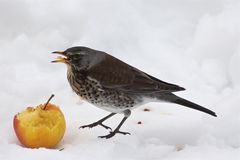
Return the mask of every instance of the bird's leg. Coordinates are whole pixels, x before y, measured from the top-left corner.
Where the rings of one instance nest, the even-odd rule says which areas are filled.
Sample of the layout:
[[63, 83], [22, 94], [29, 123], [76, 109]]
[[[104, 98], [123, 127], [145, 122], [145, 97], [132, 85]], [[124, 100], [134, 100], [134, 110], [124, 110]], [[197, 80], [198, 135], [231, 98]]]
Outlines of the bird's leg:
[[129, 135], [131, 134], [127, 132], [123, 132], [119, 130], [128, 117], [130, 116], [131, 112], [130, 110], [126, 110], [125, 112], [124, 110], [124, 117], [120, 123], [114, 131], [109, 131], [111, 132], [107, 135], [103, 136], [99, 136], [99, 138], [104, 138], [108, 139], [114, 136], [115, 136], [116, 132], [117, 133], [125, 135]]
[[84, 125], [79, 127], [79, 129], [82, 128], [88, 128], [86, 127], [91, 128], [98, 126], [99, 125], [105, 128], [106, 129], [108, 129], [113, 130], [111, 128], [101, 123], [103, 122], [109, 118], [116, 114], [117, 113], [112, 113], [107, 116], [103, 118], [98, 121], [88, 125]]

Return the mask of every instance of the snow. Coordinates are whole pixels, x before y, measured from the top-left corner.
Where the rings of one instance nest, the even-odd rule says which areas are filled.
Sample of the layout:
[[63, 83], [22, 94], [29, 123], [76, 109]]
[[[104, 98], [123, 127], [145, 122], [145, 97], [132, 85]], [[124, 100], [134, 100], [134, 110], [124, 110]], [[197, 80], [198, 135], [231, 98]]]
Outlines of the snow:
[[[35, 0], [0, 0], [0, 78], [0, 100], [1, 104], [0, 111], [0, 160], [31, 159], [69, 159], [73, 160], [78, 159], [92, 160], [99, 159], [123, 159], [127, 160], [142, 159], [183, 160], [224, 159], [240, 159], [240, 110], [239, 106], [240, 94], [240, 18], [240, 4], [238, 0], [174, 0], [170, 1], [164, 0], [123, 0], [119, 1], [103, 0], [67, 0]], [[109, 113], [80, 100], [71, 90], [66, 79], [66, 65], [49, 63], [56, 57], [49, 53], [58, 50], [63, 50], [76, 45], [86, 46], [96, 49], [105, 51], [146, 72], [165, 81], [178, 84], [186, 88], [186, 91], [177, 93], [179, 95], [209, 108], [217, 113], [217, 119], [206, 114], [173, 104], [159, 103], [150, 103], [134, 110], [131, 116], [122, 127], [122, 131], [132, 132], [131, 136], [118, 135], [111, 139], [106, 140], [97, 138], [97, 136], [109, 133], [101, 127], [90, 129], [78, 130], [79, 126], [93, 122], [103, 117]], [[63, 140], [55, 149], [28, 149], [21, 146], [14, 133], [12, 122], [14, 115], [29, 106], [35, 106], [46, 101], [53, 92], [56, 96], [52, 102], [59, 105], [64, 113], [67, 123], [67, 130]], [[105, 124], [115, 127], [124, 115], [118, 115], [108, 120]], [[144, 112], [143, 108], [149, 108], [150, 112]], [[137, 124], [140, 120], [143, 124]]]

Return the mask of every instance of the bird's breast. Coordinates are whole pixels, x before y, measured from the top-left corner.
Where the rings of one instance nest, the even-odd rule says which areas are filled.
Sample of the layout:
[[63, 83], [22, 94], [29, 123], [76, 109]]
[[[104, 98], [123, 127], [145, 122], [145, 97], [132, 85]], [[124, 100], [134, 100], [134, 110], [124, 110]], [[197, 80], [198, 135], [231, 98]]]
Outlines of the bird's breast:
[[82, 98], [91, 103], [103, 109], [111, 111], [116, 110], [124, 110], [127, 108], [132, 108], [135, 106], [135, 102], [134, 98], [129, 95], [116, 91], [118, 90], [104, 88], [97, 80], [90, 78], [92, 77], [81, 75], [75, 75], [70, 72], [69, 74], [68, 72], [68, 80], [74, 92]]
[[97, 82], [93, 80], [91, 80], [84, 75], [80, 74], [73, 74], [72, 72], [68, 72], [68, 80], [73, 91], [81, 97], [87, 100], [88, 101], [98, 100], [99, 96], [100, 95], [102, 91], [101, 88]]

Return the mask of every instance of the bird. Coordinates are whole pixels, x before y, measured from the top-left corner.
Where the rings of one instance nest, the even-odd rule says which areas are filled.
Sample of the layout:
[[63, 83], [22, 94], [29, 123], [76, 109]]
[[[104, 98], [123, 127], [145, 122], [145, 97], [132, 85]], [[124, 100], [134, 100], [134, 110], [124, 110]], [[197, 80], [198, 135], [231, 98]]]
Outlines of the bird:
[[[93, 49], [83, 46], [76, 46], [67, 49], [64, 51], [56, 51], [51, 53], [60, 55], [56, 59], [51, 62], [55, 63], [60, 62], [67, 64], [67, 79], [73, 91], [81, 98], [97, 107], [110, 112], [107, 116], [91, 124], [81, 126], [78, 128], [92, 128], [97, 126], [101, 126], [106, 129], [110, 129], [109, 135], [99, 136], [101, 138], [111, 138], [117, 134], [129, 135], [131, 133], [119, 131], [120, 129], [129, 116], [130, 116], [133, 109], [150, 102], [167, 102], [176, 104], [204, 112], [210, 115], [217, 117], [216, 113], [211, 110], [173, 94], [176, 92], [186, 90], [183, 87], [163, 81], [148, 74], [134, 67], [111, 55], [105, 52]], [[113, 131], [109, 126], [103, 124], [103, 122], [118, 113], [122, 113], [124, 116], [123, 118]]]

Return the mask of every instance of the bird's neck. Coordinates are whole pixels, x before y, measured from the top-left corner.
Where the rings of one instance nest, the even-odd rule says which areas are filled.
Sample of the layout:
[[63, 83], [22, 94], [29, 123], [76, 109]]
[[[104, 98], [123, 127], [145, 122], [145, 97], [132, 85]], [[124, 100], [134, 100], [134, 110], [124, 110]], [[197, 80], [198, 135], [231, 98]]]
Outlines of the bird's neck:
[[83, 80], [84, 79], [87, 77], [87, 70], [82, 68], [82, 69], [70, 66], [68, 66], [67, 72], [68, 76], [73, 77], [77, 77]]

